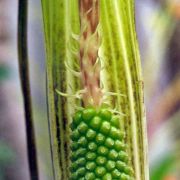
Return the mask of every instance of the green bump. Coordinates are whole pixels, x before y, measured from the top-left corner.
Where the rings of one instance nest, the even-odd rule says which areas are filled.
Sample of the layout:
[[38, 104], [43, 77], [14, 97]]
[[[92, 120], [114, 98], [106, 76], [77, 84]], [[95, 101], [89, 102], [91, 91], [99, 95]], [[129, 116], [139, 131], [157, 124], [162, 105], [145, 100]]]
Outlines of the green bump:
[[98, 130], [100, 128], [101, 124], [101, 118], [97, 116], [96, 116], [91, 120], [90, 125], [94, 130]]
[[79, 148], [76, 152], [76, 154], [78, 157], [82, 157], [86, 154], [87, 150], [84, 148]]
[[118, 154], [118, 159], [122, 161], [127, 162], [129, 158], [128, 157], [127, 153], [123, 151], [120, 151]]
[[100, 132], [106, 135], [109, 133], [111, 126], [109, 122], [105, 121], [104, 121], [101, 126], [100, 128]]
[[78, 149], [79, 147], [78, 143], [74, 142], [72, 142], [71, 146], [71, 150], [74, 151]]
[[96, 140], [97, 144], [101, 145], [102, 144], [103, 144], [105, 140], [105, 136], [103, 134], [99, 133], [98, 135], [97, 133]]
[[127, 165], [124, 169], [124, 172], [127, 174], [132, 176], [134, 173], [132, 168], [128, 166]]
[[85, 137], [81, 137], [78, 141], [78, 144], [83, 147], [86, 147], [88, 142], [86, 138]]
[[79, 124], [81, 121], [82, 114], [81, 116], [81, 111], [77, 111], [79, 112], [76, 112], [73, 118], [73, 123], [75, 123], [76, 125], [80, 125]]
[[122, 140], [124, 137], [124, 133], [115, 127], [111, 127], [110, 132], [110, 137], [115, 138], [113, 139], [118, 139]]
[[89, 129], [86, 134], [87, 139], [89, 140], [93, 140], [95, 138], [96, 134], [96, 132], [94, 130], [90, 129]]
[[121, 175], [121, 172], [116, 169], [115, 168], [112, 172], [113, 179], [116, 178], [120, 179]]
[[106, 109], [101, 109], [99, 113], [100, 117], [105, 120], [110, 120], [111, 119], [111, 115], [112, 115], [110, 111]]
[[81, 134], [85, 134], [87, 132], [88, 128], [89, 127], [85, 124], [87, 123], [81, 122], [77, 128], [78, 130]]
[[103, 155], [107, 155], [108, 153], [108, 149], [104, 146], [99, 146], [98, 151], [97, 149], [98, 154]]
[[86, 165], [86, 169], [90, 171], [93, 171], [96, 167], [96, 166], [95, 162], [87, 162]]
[[78, 157], [76, 153], [72, 153], [70, 157], [71, 161], [73, 161], [77, 160]]
[[71, 122], [70, 127], [72, 131], [76, 129], [76, 126], [73, 122], [72, 124]]
[[109, 160], [106, 164], [106, 167], [108, 171], [112, 171], [115, 167], [115, 165], [116, 165], [114, 161]]
[[105, 146], [109, 147], [107, 148], [112, 148], [114, 145], [114, 140], [113, 139], [108, 137], [105, 142]]
[[95, 109], [91, 108], [87, 108], [89, 109], [85, 109], [82, 114], [83, 120], [87, 122], [88, 122], [94, 117], [96, 113]]
[[89, 160], [94, 160], [96, 158], [96, 154], [92, 152], [88, 152], [86, 155], [86, 159]]
[[117, 160], [116, 165], [117, 169], [122, 172], [124, 172], [125, 167], [126, 169], [126, 164], [124, 162], [118, 161]]
[[88, 149], [91, 151], [96, 151], [97, 147], [96, 143], [92, 142], [91, 141], [88, 145]]
[[83, 167], [82, 167], [78, 169], [77, 172], [78, 176], [81, 177], [85, 175], [86, 171], [87, 170]]
[[101, 156], [98, 156], [96, 159], [97, 166], [98, 165], [104, 165], [106, 162], [107, 161], [105, 157]]
[[77, 163], [75, 162], [71, 164], [70, 170], [72, 173], [76, 171], [78, 167]]
[[124, 150], [125, 148], [125, 144], [122, 142], [118, 140], [116, 140], [114, 146], [117, 151]]
[[122, 180], [130, 180], [131, 179], [130, 176], [126, 175], [127, 174], [122, 173], [120, 177], [121, 179]]
[[113, 148], [112, 151], [111, 149], [108, 155], [109, 159], [113, 160], [117, 160], [118, 154]]
[[69, 179], [73, 180], [77, 180], [78, 179], [78, 175], [76, 171], [75, 173], [73, 173], [71, 174], [71, 178]]
[[77, 180], [86, 180], [84, 179], [86, 178], [82, 177]]
[[106, 169], [103, 167], [97, 167], [95, 170], [95, 172], [98, 177], [102, 177], [106, 172]]
[[102, 179], [103, 180], [112, 180], [112, 177], [110, 173], [108, 173], [104, 175]]
[[120, 140], [124, 139], [125, 135], [125, 133], [119, 130], [118, 132], [117, 130], [117, 138], [121, 139]]
[[117, 128], [120, 128], [120, 124], [119, 117], [117, 116], [113, 116], [110, 121], [113, 126]]
[[95, 174], [91, 172], [87, 172], [89, 173], [86, 173], [85, 178], [87, 180], [94, 180], [95, 178]]
[[115, 138], [117, 138], [118, 132], [117, 134], [118, 129], [117, 128], [112, 126], [110, 130], [110, 134], [109, 132], [110, 137]]
[[79, 139], [80, 138], [80, 134], [78, 130], [77, 129], [73, 131], [71, 135], [71, 139], [74, 141]]
[[85, 166], [86, 162], [85, 158], [79, 158], [79, 160], [78, 158], [76, 162], [79, 167], [81, 166]]

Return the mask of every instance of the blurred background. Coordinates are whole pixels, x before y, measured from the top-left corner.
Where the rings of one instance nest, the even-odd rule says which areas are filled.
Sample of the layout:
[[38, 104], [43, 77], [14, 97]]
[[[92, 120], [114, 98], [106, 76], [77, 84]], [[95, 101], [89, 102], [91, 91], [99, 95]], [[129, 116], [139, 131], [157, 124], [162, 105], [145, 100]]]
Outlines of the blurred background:
[[[136, 26], [140, 49], [143, 70], [145, 93], [145, 98], [148, 128], [149, 152], [150, 172], [151, 180], [180, 180], [180, 0], [136, 0]], [[17, 63], [17, 20], [18, 0], [0, 0], [0, 180], [29, 180], [29, 176], [26, 149], [26, 144], [23, 107]], [[39, 163], [41, 180], [51, 180], [52, 174], [51, 169], [47, 122], [45, 90], [45, 75], [43, 30], [40, 0], [31, 0], [29, 3], [29, 30], [28, 34], [29, 42], [30, 68], [34, 115], [36, 126], [36, 132], [38, 148], [38, 159]]]

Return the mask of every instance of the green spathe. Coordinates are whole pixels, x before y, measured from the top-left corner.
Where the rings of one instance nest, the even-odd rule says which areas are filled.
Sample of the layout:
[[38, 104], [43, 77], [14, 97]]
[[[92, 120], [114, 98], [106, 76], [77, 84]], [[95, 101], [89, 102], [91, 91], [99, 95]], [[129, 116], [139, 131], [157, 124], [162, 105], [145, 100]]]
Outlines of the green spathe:
[[[134, 171], [134, 176], [136, 180], [149, 180], [148, 172], [147, 149], [146, 126], [143, 97], [143, 85], [138, 47], [135, 29], [134, 14], [134, 0], [99, 0], [100, 4], [99, 6], [100, 18], [98, 29], [101, 43], [98, 51], [99, 61], [101, 65], [100, 79], [103, 95], [103, 102], [110, 109], [123, 115], [119, 124], [119, 117], [114, 116], [109, 123], [113, 126], [122, 130], [118, 131], [126, 134], [125, 140], [123, 134], [119, 134], [122, 138], [120, 142], [124, 141], [126, 151], [125, 155], [123, 149], [118, 153], [118, 157], [125, 162], [129, 159]], [[51, 143], [52, 160], [54, 176], [55, 180], [63, 179], [68, 179], [70, 175], [69, 167], [71, 162], [69, 157], [71, 153], [70, 147], [71, 143], [70, 122], [71, 124], [73, 114], [80, 108], [84, 107], [81, 97], [79, 93], [84, 91], [79, 74], [80, 68], [78, 56], [79, 50], [80, 23], [79, 6], [79, 0], [42, 0], [45, 37], [46, 47], [47, 89], [48, 109]], [[105, 148], [99, 148], [96, 150], [106, 154], [106, 148], [104, 144], [106, 142], [109, 146], [116, 145], [116, 151], [120, 148], [121, 143], [114, 141], [115, 133], [114, 129], [109, 131], [114, 133], [108, 138], [112, 138], [106, 141], [105, 135], [101, 132], [97, 135], [97, 130], [88, 129], [87, 133], [84, 124], [81, 128], [85, 138], [89, 141], [98, 142], [97, 145]], [[78, 130], [73, 138], [78, 140], [80, 134]], [[108, 174], [102, 179], [113, 179], [112, 175]], [[126, 174], [122, 174], [120, 179], [127, 179]], [[85, 177], [89, 177], [93, 179], [92, 173], [88, 173]], [[86, 112], [84, 116], [90, 117], [91, 112]], [[77, 130], [76, 126], [72, 125], [72, 129]], [[108, 119], [108, 113], [103, 116]], [[92, 153], [87, 158], [93, 158]], [[56, 90], [63, 93], [57, 94]], [[100, 127], [96, 124], [97, 129]], [[115, 170], [114, 174], [118, 175]]]

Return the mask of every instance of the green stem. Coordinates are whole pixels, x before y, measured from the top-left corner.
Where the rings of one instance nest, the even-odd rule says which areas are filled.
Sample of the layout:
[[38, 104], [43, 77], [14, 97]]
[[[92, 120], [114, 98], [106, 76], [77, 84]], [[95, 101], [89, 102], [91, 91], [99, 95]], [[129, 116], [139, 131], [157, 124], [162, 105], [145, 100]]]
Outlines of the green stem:
[[27, 32], [27, 23], [28, 5], [28, 1], [26, 0], [19, 0], [18, 22], [18, 53], [19, 59], [18, 57], [19, 63], [19, 71], [20, 75], [21, 85], [23, 96], [24, 106], [25, 112], [25, 116], [26, 122], [25, 120], [26, 129], [27, 137], [26, 135], [27, 142], [28, 160], [29, 164], [30, 176], [32, 180], [37, 180], [39, 179], [38, 174], [37, 153], [37, 151], [35, 139], [35, 132], [33, 120], [32, 106], [31, 97], [30, 87], [29, 68], [28, 61]]

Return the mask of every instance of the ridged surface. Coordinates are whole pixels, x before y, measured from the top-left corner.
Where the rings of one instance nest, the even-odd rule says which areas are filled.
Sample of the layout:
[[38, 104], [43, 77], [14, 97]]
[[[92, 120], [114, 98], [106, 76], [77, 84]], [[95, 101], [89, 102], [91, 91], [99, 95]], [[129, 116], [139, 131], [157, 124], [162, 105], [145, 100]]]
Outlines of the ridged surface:
[[117, 179], [128, 180], [132, 179], [133, 174], [133, 170], [128, 164], [129, 160], [128, 156], [126, 152], [126, 146], [124, 140], [125, 134], [120, 130], [119, 117], [114, 115], [107, 109], [102, 109], [96, 110], [93, 108], [89, 108], [75, 113], [71, 126], [72, 133], [71, 134], [71, 157], [70, 155], [71, 163], [70, 167], [71, 175], [70, 179], [75, 180], [83, 179], [88, 180], [101, 179], [106, 180]]

